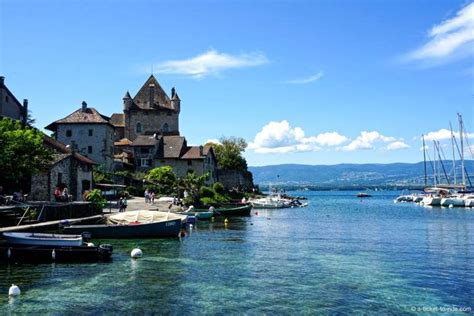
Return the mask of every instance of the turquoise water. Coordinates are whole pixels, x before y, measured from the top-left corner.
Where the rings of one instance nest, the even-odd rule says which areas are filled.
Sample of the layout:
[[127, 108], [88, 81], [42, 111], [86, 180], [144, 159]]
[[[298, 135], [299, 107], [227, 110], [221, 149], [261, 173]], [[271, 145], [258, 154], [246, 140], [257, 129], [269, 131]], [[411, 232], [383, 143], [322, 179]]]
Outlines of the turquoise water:
[[[81, 314], [121, 313], [196, 314], [329, 314], [340, 313], [407, 314], [451, 308], [450, 313], [457, 308], [474, 308], [474, 209], [425, 208], [410, 204], [393, 204], [396, 193], [386, 193], [362, 200], [357, 199], [354, 192], [298, 192], [294, 194], [308, 196], [310, 204], [307, 208], [275, 210], [253, 210], [250, 218], [230, 218], [227, 227], [222, 221], [198, 223], [191, 235], [183, 240], [109, 240], [114, 246], [113, 261], [109, 263], [83, 264], [0, 265], [0, 302], [3, 312], [22, 313]], [[18, 299], [8, 299], [7, 294], [11, 282], [19, 285], [23, 294]], [[138, 260], [130, 260], [129, 253], [137, 245], [144, 251], [144, 257]]]

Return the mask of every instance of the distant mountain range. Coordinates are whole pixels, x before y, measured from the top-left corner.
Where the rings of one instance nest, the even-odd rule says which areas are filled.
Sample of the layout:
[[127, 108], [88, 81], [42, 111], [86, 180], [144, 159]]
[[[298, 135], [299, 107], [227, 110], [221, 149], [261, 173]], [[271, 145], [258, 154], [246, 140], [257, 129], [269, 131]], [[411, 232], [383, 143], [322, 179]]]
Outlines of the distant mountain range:
[[[416, 163], [365, 164], [312, 165], [287, 164], [256, 167], [249, 167], [249, 171], [253, 173], [254, 183], [263, 186], [267, 186], [271, 185], [280, 186], [313, 187], [348, 187], [407, 186], [423, 186], [424, 182], [424, 169], [423, 162]], [[442, 183], [447, 183], [442, 166], [450, 178], [450, 182], [453, 183], [452, 161], [443, 161], [443, 164], [438, 162], [439, 176]], [[465, 161], [465, 166], [472, 181], [474, 184], [474, 160]], [[433, 184], [433, 166], [427, 162], [428, 183]], [[460, 162], [456, 162], [458, 182], [461, 176], [461, 171]]]

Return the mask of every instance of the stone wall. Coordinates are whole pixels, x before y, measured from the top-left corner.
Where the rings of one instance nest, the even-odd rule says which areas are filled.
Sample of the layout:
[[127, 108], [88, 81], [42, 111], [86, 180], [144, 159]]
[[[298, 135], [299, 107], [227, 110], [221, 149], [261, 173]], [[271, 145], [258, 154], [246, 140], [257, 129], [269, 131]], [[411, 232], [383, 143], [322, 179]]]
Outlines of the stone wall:
[[30, 192], [28, 196], [28, 200], [37, 201], [51, 201], [51, 197], [49, 181], [49, 172], [46, 171], [39, 174], [32, 176], [31, 183], [31, 188]]
[[[151, 135], [157, 132], [162, 130], [164, 124], [168, 124], [168, 132], [179, 134], [179, 114], [174, 112], [169, 111], [155, 110], [157, 111], [145, 110], [141, 111], [137, 110], [132, 110], [125, 113], [125, 136], [132, 141], [136, 139], [137, 135], [143, 134], [147, 133]], [[141, 133], [137, 133], [137, 123], [141, 123]], [[169, 112], [172, 115], [168, 115]]]
[[[74, 141], [76, 145], [76, 150], [81, 154], [93, 160], [99, 164], [104, 166], [106, 170], [112, 170], [113, 164], [113, 151], [114, 131], [113, 127], [107, 124], [57, 124], [56, 139], [61, 142], [71, 145]], [[67, 136], [68, 129], [72, 132], [71, 136]], [[92, 153], [89, 153], [89, 145], [92, 149]], [[92, 130], [92, 135], [89, 134], [89, 130]]]
[[[66, 185], [70, 194], [75, 201], [83, 201], [82, 192], [90, 188], [83, 188], [83, 180], [89, 181], [92, 185], [92, 172], [87, 165], [79, 164], [76, 160], [69, 156], [56, 164], [49, 170], [33, 176], [31, 183], [31, 190], [29, 196], [29, 200], [36, 201], [55, 201], [54, 192], [55, 188], [62, 183]], [[60, 173], [62, 177], [58, 177]]]
[[244, 172], [233, 170], [218, 170], [218, 181], [222, 183], [226, 189], [230, 190], [232, 189], [236, 189], [248, 191], [253, 188], [253, 183], [252, 176], [250, 172]]

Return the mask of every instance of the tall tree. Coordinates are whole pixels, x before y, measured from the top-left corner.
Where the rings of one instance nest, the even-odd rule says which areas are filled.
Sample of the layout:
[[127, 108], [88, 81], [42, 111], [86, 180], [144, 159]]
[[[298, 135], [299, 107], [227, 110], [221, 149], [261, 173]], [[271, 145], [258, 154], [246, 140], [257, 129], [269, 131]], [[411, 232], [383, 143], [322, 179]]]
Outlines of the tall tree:
[[222, 137], [219, 144], [214, 143], [210, 143], [206, 144], [212, 146], [216, 156], [219, 168], [225, 170], [230, 170], [247, 171], [247, 163], [246, 159], [242, 155], [245, 150], [247, 146], [246, 142], [243, 138], [231, 137]]
[[22, 128], [20, 122], [6, 119], [0, 119], [0, 183], [13, 183], [17, 185], [29, 178], [32, 175], [38, 172], [48, 164], [52, 158], [52, 152], [44, 146], [43, 142], [44, 134], [38, 130], [27, 126]]

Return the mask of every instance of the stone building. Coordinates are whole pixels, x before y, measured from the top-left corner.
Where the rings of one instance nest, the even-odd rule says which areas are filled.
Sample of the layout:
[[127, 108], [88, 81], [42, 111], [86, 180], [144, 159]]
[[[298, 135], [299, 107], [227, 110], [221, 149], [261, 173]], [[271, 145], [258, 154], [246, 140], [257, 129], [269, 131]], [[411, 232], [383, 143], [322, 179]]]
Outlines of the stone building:
[[145, 171], [157, 167], [167, 165], [172, 166], [177, 177], [182, 177], [193, 170], [198, 176], [208, 172], [211, 176], [210, 183], [217, 181], [217, 162], [212, 148], [205, 146], [188, 146], [185, 137], [180, 136], [179, 123], [179, 117], [181, 109], [181, 101], [175, 89], [171, 89], [171, 98], [166, 94], [154, 76], [151, 75], [133, 98], [127, 90], [123, 100], [123, 113], [113, 113], [110, 122], [115, 126], [115, 160], [122, 165], [133, 161], [136, 170]]
[[95, 109], [87, 106], [86, 102], [82, 102], [82, 107], [64, 118], [56, 121], [46, 126], [46, 129], [53, 131], [56, 139], [65, 144], [71, 145], [74, 150], [83, 155], [93, 160], [104, 167], [105, 170], [110, 171], [113, 169], [114, 143], [114, 127], [110, 122], [110, 118], [101, 114]]
[[192, 172], [198, 175], [209, 173], [210, 176], [209, 183], [213, 183], [217, 181], [217, 161], [213, 150], [211, 146], [188, 146], [185, 137], [169, 135], [168, 136], [158, 135], [153, 136], [139, 135], [131, 145], [134, 154], [137, 170], [144, 171], [157, 167], [164, 166], [171, 166], [177, 177], [184, 177], [187, 173]]
[[154, 76], [151, 75], [135, 96], [132, 98], [128, 90], [123, 99], [123, 113], [114, 113], [111, 117], [111, 123], [116, 127], [116, 141], [125, 138], [133, 142], [139, 135], [152, 135], [158, 133], [165, 135], [179, 135], [179, 127], [180, 99], [174, 88], [171, 91], [171, 98], [166, 94]]
[[67, 187], [70, 195], [72, 195], [73, 200], [79, 201], [83, 200], [83, 192], [92, 188], [92, 167], [96, 162], [74, 151], [63, 144], [45, 135], [43, 144], [54, 152], [52, 161], [47, 168], [38, 174], [32, 176], [31, 183], [31, 189], [28, 199], [34, 201], [55, 201], [54, 192], [56, 187], [62, 188]]
[[21, 121], [24, 125], [27, 123], [28, 113], [28, 100], [26, 99], [23, 100], [23, 106], [8, 88], [5, 84], [5, 77], [0, 76], [0, 117], [8, 117], [12, 119]]

